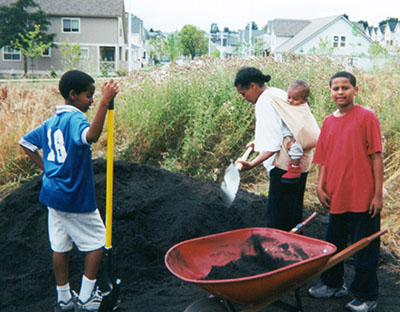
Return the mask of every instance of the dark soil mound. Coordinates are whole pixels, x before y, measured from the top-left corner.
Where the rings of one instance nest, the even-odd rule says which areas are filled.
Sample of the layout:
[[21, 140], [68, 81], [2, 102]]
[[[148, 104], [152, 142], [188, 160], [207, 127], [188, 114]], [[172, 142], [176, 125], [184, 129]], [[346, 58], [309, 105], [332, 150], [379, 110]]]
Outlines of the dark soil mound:
[[[114, 275], [122, 280], [121, 289], [121, 311], [182, 311], [196, 299], [208, 297], [208, 293], [182, 281], [171, 274], [164, 265], [164, 256], [168, 249], [177, 243], [188, 239], [240, 228], [264, 226], [264, 214], [267, 198], [240, 190], [234, 203], [229, 209], [225, 207], [221, 198], [219, 185], [200, 182], [189, 177], [142, 165], [124, 162], [116, 162], [114, 166], [113, 259]], [[47, 210], [37, 200], [41, 184], [41, 178], [37, 177], [11, 194], [0, 203], [0, 227], [2, 235], [0, 242], [0, 311], [49, 311], [56, 298], [55, 285], [52, 268], [52, 253], [49, 246], [47, 232]], [[381, 291], [381, 300], [380, 311], [397, 311], [400, 304], [398, 280], [400, 276], [388, 272], [385, 265], [380, 269]], [[307, 311], [341, 311], [348, 297], [342, 300], [326, 300], [318, 301], [308, 298], [303, 287], [301, 291], [304, 306]], [[97, 202], [102, 215], [105, 210], [106, 161], [97, 159], [94, 163]], [[82, 254], [74, 249], [70, 258], [70, 284], [73, 289], [79, 290], [84, 258]], [[323, 238], [326, 223], [326, 216], [320, 216], [303, 232], [310, 237]], [[294, 303], [294, 296], [289, 295], [285, 300]], [[264, 310], [275, 311], [280, 308], [270, 306]], [[383, 264], [387, 264], [391, 258], [386, 257]], [[102, 270], [99, 275], [99, 282], [102, 283]]]

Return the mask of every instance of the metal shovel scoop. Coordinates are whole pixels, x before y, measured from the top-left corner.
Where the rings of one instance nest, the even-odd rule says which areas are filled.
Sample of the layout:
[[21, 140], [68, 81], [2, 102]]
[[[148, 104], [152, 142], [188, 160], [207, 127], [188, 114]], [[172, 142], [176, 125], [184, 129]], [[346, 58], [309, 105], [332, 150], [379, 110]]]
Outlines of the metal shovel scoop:
[[[221, 184], [222, 198], [226, 206], [229, 207], [233, 202], [236, 196], [239, 187], [240, 181], [240, 171], [244, 165], [240, 164], [235, 165], [231, 163], [227, 169], [226, 169], [223, 181]], [[246, 160], [250, 154], [253, 150], [253, 146], [247, 148], [245, 152], [239, 160]]]

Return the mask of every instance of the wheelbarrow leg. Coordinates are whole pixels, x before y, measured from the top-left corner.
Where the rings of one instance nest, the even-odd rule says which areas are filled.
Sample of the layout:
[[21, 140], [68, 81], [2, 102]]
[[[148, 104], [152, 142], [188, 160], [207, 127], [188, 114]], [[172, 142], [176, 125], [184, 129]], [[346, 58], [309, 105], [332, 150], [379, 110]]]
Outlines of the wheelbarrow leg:
[[299, 312], [303, 312], [302, 302], [301, 299], [300, 294], [300, 290], [298, 287], [295, 291], [295, 294], [297, 306], [297, 311]]

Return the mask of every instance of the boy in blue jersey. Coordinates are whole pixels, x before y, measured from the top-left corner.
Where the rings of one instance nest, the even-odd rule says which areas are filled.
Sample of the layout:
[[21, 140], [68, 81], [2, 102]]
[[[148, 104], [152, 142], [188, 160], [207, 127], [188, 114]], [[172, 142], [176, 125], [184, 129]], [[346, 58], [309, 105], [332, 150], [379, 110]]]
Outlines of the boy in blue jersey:
[[[108, 107], [118, 92], [118, 84], [112, 80], [103, 84], [102, 89], [102, 97], [94, 118], [91, 125], [87, 120], [85, 115], [92, 103], [95, 90], [95, 83], [92, 77], [85, 73], [77, 70], [73, 70], [65, 73], [61, 78], [59, 84], [59, 90], [65, 100], [65, 104], [56, 107], [56, 114], [20, 139], [19, 144], [33, 161], [44, 171], [39, 199], [42, 203], [48, 207], [48, 228], [50, 244], [53, 251], [53, 267], [57, 288], [57, 300], [56, 309], [63, 311], [73, 310], [77, 304], [82, 311], [98, 311], [102, 298], [101, 293], [95, 285], [97, 273], [101, 262], [105, 240], [105, 228], [96, 204], [92, 162], [91, 145], [99, 139], [102, 131]], [[69, 253], [73, 246], [73, 242], [81, 252], [85, 252], [85, 267], [79, 297], [74, 291], [70, 290], [68, 274]], [[42, 148], [42, 156], [37, 152]]]

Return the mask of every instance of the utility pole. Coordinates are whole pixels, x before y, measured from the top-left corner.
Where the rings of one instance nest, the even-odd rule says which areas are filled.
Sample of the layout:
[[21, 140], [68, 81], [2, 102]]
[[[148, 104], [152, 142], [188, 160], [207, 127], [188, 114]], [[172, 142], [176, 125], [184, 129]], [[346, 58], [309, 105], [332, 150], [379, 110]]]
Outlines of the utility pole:
[[222, 60], [224, 58], [223, 43], [223, 30], [221, 33], [220, 47], [221, 45], [220, 50], [221, 48], [221, 56]]

